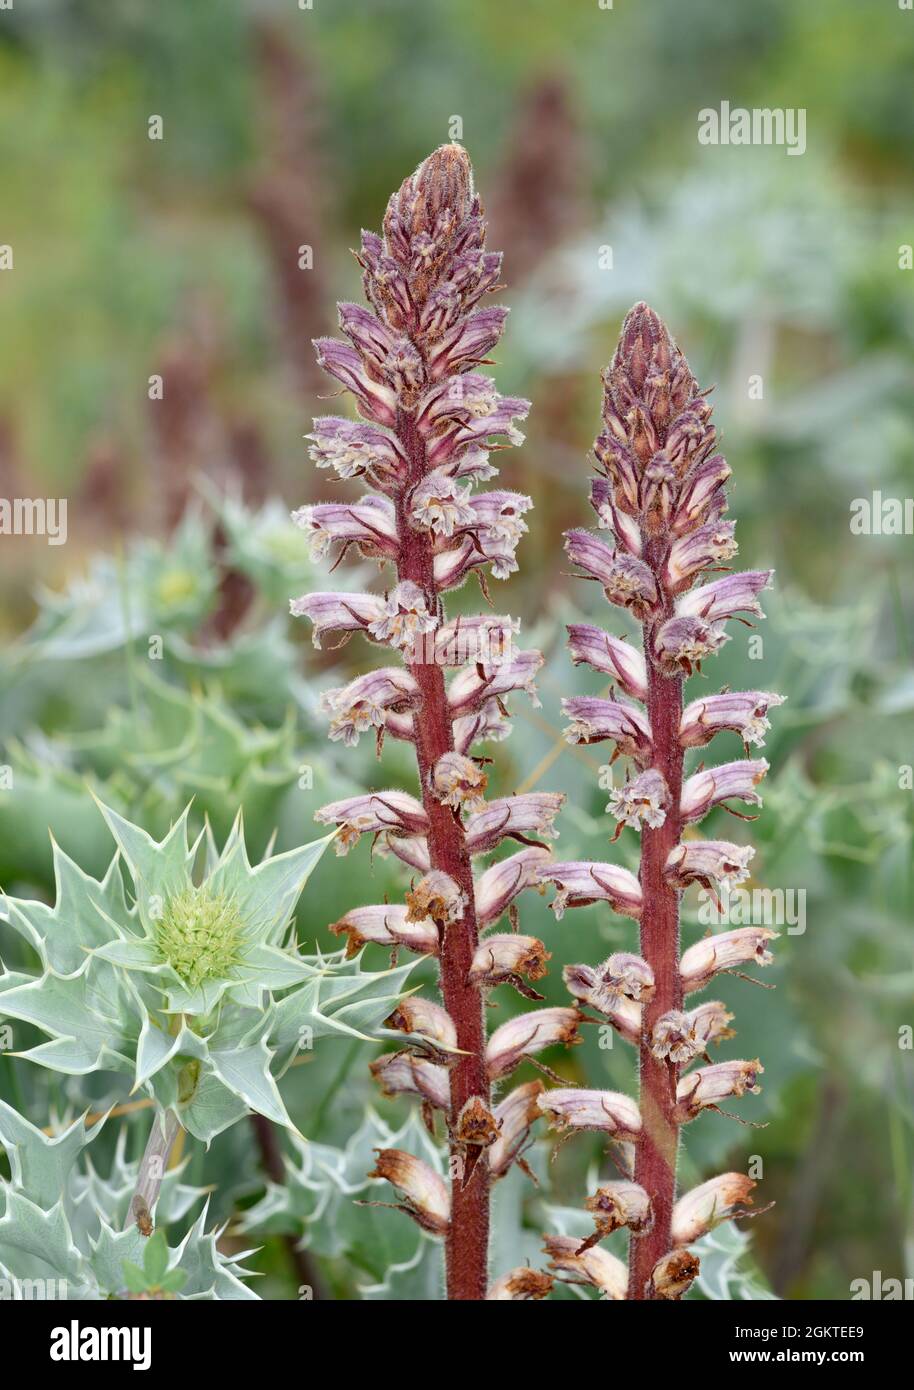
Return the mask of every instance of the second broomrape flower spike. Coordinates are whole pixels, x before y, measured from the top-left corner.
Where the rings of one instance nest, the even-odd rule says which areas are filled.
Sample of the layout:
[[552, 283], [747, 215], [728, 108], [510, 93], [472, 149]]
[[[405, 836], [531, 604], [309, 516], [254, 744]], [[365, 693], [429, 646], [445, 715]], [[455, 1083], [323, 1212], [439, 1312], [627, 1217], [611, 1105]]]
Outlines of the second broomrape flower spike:
[[[443, 1111], [449, 1142], [450, 1197], [431, 1167], [397, 1150], [381, 1152], [375, 1174], [402, 1192], [405, 1208], [427, 1231], [444, 1236], [448, 1298], [484, 1300], [489, 1290], [487, 1254], [490, 1187], [521, 1155], [542, 1083], [517, 1090], [492, 1112], [490, 1083], [556, 1040], [572, 1041], [579, 1020], [576, 1009], [544, 1011], [498, 1030], [486, 1052], [485, 993], [504, 984], [538, 1000], [528, 982], [545, 974], [546, 949], [534, 937], [479, 937], [509, 911], [524, 888], [537, 888], [561, 795], [539, 792], [490, 800], [479, 744], [501, 740], [511, 731], [505, 699], [520, 691], [534, 699], [540, 653], [513, 649], [518, 624], [509, 616], [447, 617], [444, 598], [473, 574], [502, 579], [513, 573], [531, 499], [506, 490], [472, 491], [495, 476], [494, 450], [523, 442], [516, 423], [528, 412], [528, 401], [500, 395], [484, 368], [504, 329], [507, 309], [480, 304], [499, 287], [501, 256], [485, 249], [485, 224], [466, 151], [452, 143], [432, 153], [389, 200], [380, 234], [364, 231], [358, 256], [368, 305], [340, 304], [341, 340], [321, 339], [315, 344], [320, 364], [351, 393], [364, 424], [336, 416], [314, 421], [310, 453], [316, 465], [377, 491], [302, 509], [294, 515], [320, 557], [355, 550], [387, 570], [379, 593], [321, 592], [293, 600], [292, 612], [312, 619], [315, 640], [347, 641], [355, 632], [387, 648], [400, 664], [376, 668], [325, 694], [330, 738], [354, 745], [362, 733], [412, 743], [417, 765], [416, 796], [400, 790], [368, 792], [323, 807], [316, 818], [339, 829], [334, 848], [344, 855], [364, 836], [411, 867], [413, 878], [400, 903], [356, 906], [332, 928], [347, 935], [350, 954], [368, 943], [429, 954], [439, 963], [441, 1002], [433, 1007], [408, 999], [387, 1022], [406, 1036], [403, 1048], [374, 1061], [371, 1071], [387, 1094], [416, 1096], [430, 1127]], [[512, 1271], [496, 1287], [498, 1297], [543, 1296], [551, 1279]], [[510, 837], [528, 847], [473, 878], [473, 855], [488, 853]], [[647, 730], [633, 716], [620, 735], [646, 748]]]
[[[727, 620], [763, 617], [758, 596], [770, 585], [771, 570], [738, 572], [704, 582], [736, 555], [735, 525], [724, 517], [729, 466], [718, 453], [710, 404], [661, 318], [642, 302], [627, 315], [612, 362], [604, 373], [603, 426], [593, 448], [600, 476], [589, 492], [603, 534], [577, 529], [566, 536], [566, 553], [582, 572], [641, 624], [641, 650], [591, 624], [575, 624], [568, 629], [573, 662], [591, 666], [604, 680], [599, 691], [564, 701], [570, 742], [612, 741], [628, 766], [607, 807], [619, 824], [613, 839], [629, 828], [642, 838], [639, 879], [611, 864], [549, 864], [540, 871], [543, 882], [557, 886], [556, 911], [601, 901], [639, 921], [640, 954], [618, 954], [596, 970], [585, 964], [565, 967], [564, 979], [573, 997], [605, 1018], [640, 1051], [640, 1103], [610, 1092], [546, 1090], [537, 1101], [554, 1126], [570, 1130], [600, 1130], [631, 1144], [634, 1152], [633, 1182], [604, 1184], [588, 1202], [597, 1230], [580, 1248], [563, 1237], [550, 1238], [555, 1268], [607, 1287], [605, 1266], [588, 1262], [596, 1243], [618, 1225], [630, 1226], [628, 1299], [680, 1299], [700, 1272], [697, 1255], [680, 1247], [705, 1233], [717, 1218], [743, 1214], [752, 1182], [732, 1173], [711, 1180], [675, 1205], [679, 1127], [727, 1099], [757, 1090], [758, 1061], [709, 1062], [708, 1048], [732, 1036], [729, 1011], [717, 1000], [686, 1012], [684, 996], [740, 965], [769, 963], [768, 928], [747, 928], [703, 939], [680, 956], [680, 896], [695, 883], [712, 895], [748, 878], [752, 847], [721, 840], [682, 840], [682, 831], [720, 805], [746, 820], [752, 817], [728, 805], [733, 800], [758, 807], [767, 761], [748, 758], [702, 769], [684, 780], [685, 750], [704, 746], [725, 730], [758, 747], [783, 696], [763, 691], [707, 693], [683, 709], [683, 682], [728, 641]], [[607, 677], [645, 709], [605, 694]], [[698, 1057], [710, 1064], [681, 1074]], [[619, 1297], [617, 1271], [610, 1280]]]

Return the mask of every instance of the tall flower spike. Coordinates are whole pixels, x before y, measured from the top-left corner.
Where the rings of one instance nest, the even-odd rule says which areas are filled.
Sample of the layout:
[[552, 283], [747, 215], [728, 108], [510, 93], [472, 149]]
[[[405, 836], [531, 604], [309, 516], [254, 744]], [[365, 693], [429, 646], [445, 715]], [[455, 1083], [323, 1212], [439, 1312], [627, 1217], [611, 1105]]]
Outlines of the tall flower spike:
[[[539, 1048], [575, 1034], [576, 1010], [548, 1010], [500, 1033], [487, 1057], [483, 1002], [488, 991], [504, 983], [538, 1000], [527, 982], [545, 974], [546, 948], [533, 937], [481, 936], [529, 886], [541, 890], [540, 872], [562, 796], [546, 792], [486, 801], [488, 775], [474, 750], [481, 741], [499, 741], [510, 730], [504, 699], [517, 690], [532, 696], [541, 654], [513, 649], [518, 624], [509, 617], [446, 617], [443, 598], [473, 573], [503, 579], [513, 572], [530, 498], [502, 489], [473, 494], [474, 485], [496, 476], [489, 452], [523, 442], [515, 422], [527, 415], [528, 401], [500, 395], [484, 368], [503, 331], [507, 309], [482, 306], [483, 296], [499, 288], [501, 257], [485, 250], [485, 223], [465, 150], [452, 143], [434, 152], [389, 200], [381, 235], [365, 231], [358, 256], [368, 305], [339, 305], [342, 340], [317, 341], [318, 360], [353, 396], [363, 424], [333, 416], [314, 421], [310, 454], [317, 467], [379, 490], [295, 513], [318, 555], [354, 549], [388, 567], [389, 579], [379, 593], [322, 592], [292, 601], [292, 612], [312, 619], [315, 642], [330, 634], [341, 641], [358, 632], [398, 654], [402, 666], [382, 666], [324, 695], [331, 737], [351, 745], [364, 732], [406, 740], [415, 746], [420, 800], [401, 791], [380, 791], [334, 803], [318, 812], [319, 822], [340, 827], [335, 849], [345, 854], [364, 833], [417, 871], [403, 903], [356, 907], [332, 928], [348, 937], [350, 954], [367, 942], [437, 956], [442, 1003], [433, 1009], [409, 1000], [388, 1022], [411, 1036], [406, 1048], [377, 1060], [371, 1069], [386, 1092], [417, 1094], [426, 1112], [446, 1111], [452, 1190], [446, 1203], [423, 1165], [396, 1150], [382, 1152], [376, 1171], [404, 1195], [406, 1208], [426, 1229], [444, 1237], [449, 1299], [486, 1299], [490, 1183], [518, 1160], [527, 1131], [538, 1114], [534, 1096], [495, 1119], [490, 1112], [490, 1076], [502, 1076]], [[488, 853], [510, 838], [528, 847], [473, 878], [472, 855]], [[619, 736], [646, 748], [649, 734], [633, 710]]]
[[[710, 406], [661, 319], [642, 302], [627, 315], [614, 359], [604, 374], [603, 428], [593, 448], [601, 476], [593, 481], [590, 496], [601, 533], [575, 529], [566, 535], [566, 552], [587, 577], [600, 583], [609, 602], [626, 607], [642, 625], [642, 652], [590, 624], [568, 628], [573, 662], [590, 666], [647, 709], [598, 694], [565, 700], [571, 742], [611, 739], [630, 767], [607, 807], [619, 822], [642, 835], [639, 879], [609, 864], [551, 864], [540, 869], [542, 881], [557, 886], [556, 913], [601, 899], [640, 922], [640, 956], [618, 955], [597, 969], [585, 964], [565, 967], [565, 983], [578, 1003], [598, 1012], [639, 1049], [640, 1079], [639, 1124], [620, 1122], [621, 1097], [586, 1091], [545, 1091], [538, 1104], [555, 1125], [620, 1132], [634, 1147], [633, 1186], [653, 1220], [631, 1230], [627, 1298], [678, 1299], [699, 1272], [697, 1256], [680, 1248], [709, 1229], [714, 1220], [741, 1214], [752, 1182], [732, 1173], [711, 1180], [675, 1205], [678, 1128], [725, 1099], [753, 1091], [760, 1062], [726, 1061], [682, 1073], [695, 1058], [710, 1062], [707, 1048], [731, 1036], [729, 1012], [715, 1000], [686, 1013], [682, 1000], [723, 972], [770, 961], [768, 928], [748, 928], [703, 939], [679, 957], [680, 893], [695, 882], [711, 893], [747, 878], [752, 849], [725, 841], [681, 840], [683, 826], [701, 821], [711, 809], [734, 800], [758, 807], [767, 762], [748, 758], [749, 744], [761, 745], [770, 713], [784, 698], [763, 690], [705, 695], [683, 708], [683, 681], [728, 640], [727, 621], [740, 615], [762, 617], [759, 595], [770, 584], [771, 570], [731, 573], [703, 582], [736, 554], [735, 525], [724, 518], [729, 467], [718, 453]], [[723, 730], [741, 738], [747, 757], [683, 777], [684, 750], [708, 745]], [[600, 1213], [592, 1243], [621, 1221]], [[586, 1258], [576, 1251], [559, 1268]]]

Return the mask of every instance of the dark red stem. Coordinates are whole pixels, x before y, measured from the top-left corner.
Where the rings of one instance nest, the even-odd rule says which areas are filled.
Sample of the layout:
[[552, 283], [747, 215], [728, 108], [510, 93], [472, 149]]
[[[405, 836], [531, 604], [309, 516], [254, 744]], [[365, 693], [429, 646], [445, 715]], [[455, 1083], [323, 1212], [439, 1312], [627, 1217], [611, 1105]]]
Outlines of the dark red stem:
[[[489, 1104], [489, 1085], [485, 1054], [486, 1039], [481, 992], [466, 981], [478, 942], [472, 867], [461, 822], [433, 795], [429, 777], [438, 759], [454, 747], [442, 666], [430, 660], [408, 665], [419, 687], [419, 705], [415, 715], [415, 739], [423, 805], [429, 820], [428, 843], [432, 868], [448, 874], [462, 890], [468, 906], [461, 920], [448, 926], [443, 935], [440, 956], [440, 985], [443, 1002], [456, 1027], [458, 1047], [467, 1052], [450, 1070], [451, 1124], [455, 1122], [466, 1100], [477, 1095]], [[449, 1300], [482, 1300], [486, 1297], [489, 1218], [489, 1174], [484, 1151], [464, 1186], [461, 1153], [452, 1143], [450, 1149], [451, 1176], [451, 1221], [446, 1243], [447, 1296]], [[426, 595], [430, 611], [438, 613], [440, 606], [433, 574], [433, 550], [430, 536], [409, 526], [407, 501], [411, 487], [427, 472], [425, 445], [410, 413], [400, 412], [396, 431], [410, 461], [411, 482], [399, 497], [397, 521], [401, 545], [397, 577], [417, 583]]]
[[[650, 1039], [656, 1019], [669, 1011], [682, 1009], [680, 974], [679, 892], [667, 882], [663, 871], [669, 853], [679, 841], [681, 830], [680, 804], [682, 784], [683, 751], [678, 738], [682, 707], [682, 677], [666, 677], [651, 659], [653, 631], [671, 614], [672, 604], [668, 599], [659, 617], [643, 624], [644, 646], [648, 672], [648, 714], [653, 736], [653, 766], [664, 775], [672, 800], [662, 827], [642, 830], [640, 879], [644, 903], [640, 925], [640, 953], [653, 970], [656, 989], [652, 1001], [643, 1008], [639, 1064], [643, 1141], [636, 1146], [635, 1179], [651, 1197], [655, 1220], [650, 1233], [630, 1241], [628, 1299], [645, 1300], [653, 1267], [671, 1248], [671, 1216], [675, 1198], [678, 1127], [674, 1113], [678, 1068], [667, 1061], [655, 1059], [650, 1050]], [[658, 576], [663, 552], [662, 543], [651, 539], [645, 547], [645, 559]]]

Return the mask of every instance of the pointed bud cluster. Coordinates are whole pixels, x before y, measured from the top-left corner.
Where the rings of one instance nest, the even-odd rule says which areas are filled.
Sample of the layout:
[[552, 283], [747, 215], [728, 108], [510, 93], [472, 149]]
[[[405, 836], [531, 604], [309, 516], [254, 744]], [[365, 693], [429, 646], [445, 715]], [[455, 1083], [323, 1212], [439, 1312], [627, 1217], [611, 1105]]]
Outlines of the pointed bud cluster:
[[[614, 1093], [559, 1088], [540, 1095], [539, 1104], [556, 1128], [601, 1131], [635, 1147], [634, 1183], [606, 1184], [587, 1202], [597, 1224], [593, 1238], [566, 1254], [561, 1269], [590, 1281], [585, 1263], [595, 1242], [620, 1225], [631, 1228], [629, 1297], [679, 1300], [698, 1274], [698, 1259], [680, 1246], [709, 1230], [718, 1198], [721, 1216], [741, 1214], [748, 1189], [734, 1174], [712, 1180], [678, 1205], [677, 1234], [670, 1231], [678, 1127], [729, 1098], [757, 1090], [758, 1061], [712, 1063], [707, 1049], [731, 1037], [731, 1014], [716, 1000], [687, 1011], [683, 999], [725, 972], [770, 961], [768, 928], [748, 928], [705, 938], [675, 958], [679, 894], [696, 883], [713, 896], [747, 879], [753, 849], [723, 840], [682, 839], [682, 830], [721, 806], [749, 820], [732, 802], [757, 807], [768, 762], [748, 757], [750, 745], [761, 746], [782, 695], [759, 690], [702, 695], [683, 708], [682, 683], [729, 640], [728, 622], [762, 618], [760, 596], [771, 582], [771, 570], [725, 572], [737, 553], [734, 522], [726, 518], [729, 466], [719, 453], [710, 404], [661, 319], [643, 302], [627, 315], [613, 360], [604, 373], [603, 425], [592, 450], [599, 472], [589, 491], [598, 529], [568, 531], [564, 547], [574, 567], [642, 625], [642, 650], [593, 624], [577, 623], [568, 628], [571, 657], [600, 675], [593, 692], [564, 700], [568, 742], [586, 744], [609, 740], [627, 765], [605, 808], [617, 821], [616, 839], [628, 828], [641, 836], [641, 874], [606, 863], [549, 863], [540, 876], [556, 886], [555, 912], [602, 902], [642, 923], [642, 954], [618, 952], [602, 965], [572, 964], [562, 974], [577, 1005], [609, 1023], [641, 1051], [642, 1106]], [[746, 757], [682, 775], [687, 750], [705, 747], [720, 733], [741, 739]], [[680, 1074], [699, 1057], [709, 1065]], [[665, 1213], [663, 1223], [649, 1224], [654, 1211]]]

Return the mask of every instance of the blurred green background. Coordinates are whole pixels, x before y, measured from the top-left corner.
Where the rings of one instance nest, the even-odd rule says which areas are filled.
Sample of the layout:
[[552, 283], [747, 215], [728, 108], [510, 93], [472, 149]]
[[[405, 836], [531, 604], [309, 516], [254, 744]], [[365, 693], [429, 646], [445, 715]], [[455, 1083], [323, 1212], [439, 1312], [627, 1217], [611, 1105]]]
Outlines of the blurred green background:
[[[547, 654], [539, 711], [517, 700], [515, 735], [496, 755], [497, 787], [565, 790], [561, 856], [635, 861], [637, 841], [626, 833], [611, 852], [597, 752], [560, 743], [559, 697], [598, 689], [564, 654], [563, 622], [595, 609], [589, 588], [567, 578], [560, 530], [589, 523], [586, 452], [598, 426], [600, 378], [628, 306], [644, 297], [663, 315], [713, 399], [733, 475], [743, 565], [777, 567], [759, 661], [740, 627], [709, 679], [787, 693], [765, 750], [772, 766], [761, 820], [744, 828], [718, 812], [707, 831], [756, 843], [755, 883], [806, 892], [806, 933], [781, 935], [770, 993], [728, 979], [720, 994], [737, 1015], [736, 1055], [762, 1056], [765, 1092], [739, 1111], [768, 1127], [752, 1131], [711, 1115], [685, 1131], [686, 1182], [761, 1155], [769, 1213], [751, 1227], [754, 1263], [780, 1297], [848, 1299], [853, 1278], [914, 1275], [914, 1077], [902, 1030], [914, 1023], [910, 764], [914, 762], [914, 539], [851, 533], [853, 499], [914, 495], [914, 272], [901, 266], [914, 237], [914, 15], [891, 0], [621, 1], [604, 11], [595, 0], [313, 1], [206, 0], [163, 6], [136, 0], [20, 0], [0, 17], [0, 243], [13, 247], [14, 267], [0, 275], [0, 495], [68, 498], [68, 545], [48, 548], [39, 537], [1, 537], [0, 726], [8, 771], [0, 797], [0, 886], [51, 895], [48, 827], [85, 868], [100, 872], [112, 850], [86, 787], [161, 832], [188, 798], [224, 832], [241, 803], [258, 850], [277, 828], [281, 848], [313, 836], [313, 810], [348, 787], [411, 784], [405, 749], [388, 743], [380, 769], [364, 739], [356, 753], [325, 742], [318, 694], [368, 664], [364, 647], [315, 654], [303, 625], [286, 621], [288, 596], [322, 586], [287, 510], [336, 490], [312, 472], [302, 439], [314, 414], [342, 408], [312, 365], [311, 336], [333, 330], [335, 299], [358, 297], [358, 228], [379, 226], [387, 196], [432, 148], [457, 133], [470, 151], [513, 310], [498, 358], [498, 385], [533, 399], [525, 448], [503, 456], [503, 483], [532, 494], [536, 506], [515, 577], [494, 598]], [[436, 1291], [436, 1257], [395, 1215], [345, 1207], [331, 1240], [301, 1186], [300, 1209], [271, 1217], [275, 1229], [309, 1236], [322, 1289], [338, 1297], [415, 1297]], [[407, 1105], [378, 1101], [360, 1044], [321, 1051], [283, 1084], [302, 1131], [331, 1150], [343, 1149], [371, 1104], [393, 1128], [407, 1121]], [[322, 861], [299, 916], [302, 941], [333, 946], [326, 927], [352, 905], [402, 894], [402, 874], [361, 845], [347, 861]], [[582, 1139], [564, 1149], [539, 1191], [515, 1173], [503, 1186], [504, 1262], [519, 1263], [510, 1221], [521, 1221], [532, 1260], [552, 1208], [577, 1207], [600, 1150]], [[556, 924], [540, 900], [521, 904], [521, 923], [553, 950], [548, 999], [565, 1003], [560, 967], [631, 943], [631, 925], [591, 908]], [[726, 100], [736, 107], [804, 107], [808, 149], [699, 146], [698, 112]], [[204, 1171], [225, 1217], [263, 1190], [248, 1131], [219, 1139]], [[605, 1053], [589, 1035], [582, 1048], [546, 1059], [566, 1076], [624, 1089], [633, 1079], [623, 1044]], [[0, 1058], [0, 1076], [38, 1124], [52, 1111], [50, 1080]], [[295, 1276], [277, 1235], [258, 1256], [266, 1296], [293, 1297]], [[74, 1110], [113, 1098], [102, 1077], [63, 1088]], [[687, 940], [704, 931], [686, 898]], [[165, 379], [164, 399], [147, 398], [154, 374]], [[313, 247], [313, 269], [297, 268], [301, 245]], [[148, 139], [149, 117], [162, 117], [163, 139]], [[498, 994], [494, 1020], [516, 1006]], [[3, 960], [17, 963], [0, 926]]]

